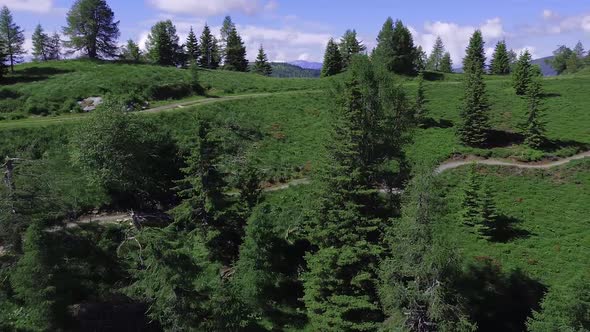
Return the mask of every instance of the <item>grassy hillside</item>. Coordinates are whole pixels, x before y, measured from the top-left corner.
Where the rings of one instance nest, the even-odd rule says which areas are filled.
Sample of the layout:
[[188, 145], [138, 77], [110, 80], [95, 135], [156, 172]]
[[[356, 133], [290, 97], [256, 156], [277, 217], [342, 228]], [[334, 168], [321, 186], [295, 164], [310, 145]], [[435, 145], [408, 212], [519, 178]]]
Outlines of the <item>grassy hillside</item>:
[[319, 78], [321, 73], [320, 70], [302, 68], [297, 66], [286, 63], [271, 63], [273, 71], [272, 73], [272, 77], [287, 78]]

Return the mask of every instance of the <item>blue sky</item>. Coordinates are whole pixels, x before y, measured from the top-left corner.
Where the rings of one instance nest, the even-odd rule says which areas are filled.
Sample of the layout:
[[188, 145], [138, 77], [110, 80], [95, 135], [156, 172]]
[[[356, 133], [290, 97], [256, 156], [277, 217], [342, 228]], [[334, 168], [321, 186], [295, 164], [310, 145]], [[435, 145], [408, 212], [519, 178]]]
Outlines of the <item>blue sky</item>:
[[[477, 28], [481, 28], [490, 54], [496, 41], [505, 39], [509, 47], [519, 51], [527, 48], [537, 57], [548, 56], [560, 43], [572, 46], [579, 40], [590, 48], [590, 0], [413, 0], [366, 0], [362, 2], [342, 0], [297, 0], [107, 0], [120, 23], [121, 43], [130, 38], [143, 44], [152, 25], [159, 20], [170, 19], [176, 24], [180, 36], [184, 39], [191, 25], [199, 34], [206, 21], [217, 32], [225, 15], [231, 15], [246, 43], [249, 58], [254, 58], [258, 45], [263, 44], [272, 61], [285, 61], [298, 60], [321, 61], [325, 44], [330, 37], [339, 37], [346, 29], [355, 28], [369, 49], [375, 46], [375, 38], [387, 16], [401, 20], [410, 27], [416, 43], [421, 45], [429, 52], [437, 35], [442, 37], [456, 64], [460, 60], [471, 33]], [[13, 11], [16, 22], [24, 28], [28, 38], [37, 23], [41, 23], [48, 32], [59, 31], [65, 23], [65, 15], [74, 0], [0, 0], [0, 5], [6, 5]]]

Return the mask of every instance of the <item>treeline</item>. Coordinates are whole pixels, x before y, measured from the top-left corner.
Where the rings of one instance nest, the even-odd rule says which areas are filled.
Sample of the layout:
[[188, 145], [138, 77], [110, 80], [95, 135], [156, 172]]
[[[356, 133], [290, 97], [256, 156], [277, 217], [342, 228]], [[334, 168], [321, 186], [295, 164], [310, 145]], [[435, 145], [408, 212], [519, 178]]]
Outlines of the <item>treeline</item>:
[[561, 46], [553, 52], [553, 58], [546, 61], [556, 70], [557, 74], [568, 73], [575, 73], [587, 66], [590, 66], [590, 51], [585, 51], [583, 44], [579, 41], [575, 46], [573, 50], [565, 45]]

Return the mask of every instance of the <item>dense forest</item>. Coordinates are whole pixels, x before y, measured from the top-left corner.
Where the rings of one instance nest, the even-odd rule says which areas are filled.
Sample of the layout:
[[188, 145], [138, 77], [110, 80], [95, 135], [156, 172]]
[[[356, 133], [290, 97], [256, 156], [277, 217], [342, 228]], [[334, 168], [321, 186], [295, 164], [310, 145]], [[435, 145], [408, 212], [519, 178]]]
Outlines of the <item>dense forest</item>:
[[483, 31], [474, 30], [462, 59], [462, 73], [453, 73], [452, 57], [439, 36], [429, 54], [415, 43], [409, 26], [387, 17], [378, 35], [376, 47], [370, 51], [352, 29], [327, 43], [321, 72], [271, 62], [261, 45], [254, 62], [249, 62], [242, 37], [231, 17], [226, 17], [218, 36], [205, 24], [199, 38], [191, 27], [187, 40], [181, 42], [171, 19], [154, 23], [144, 50], [132, 39], [119, 48], [119, 22], [105, 0], [76, 0], [67, 15], [63, 34], [47, 35], [40, 24], [33, 34], [33, 62], [23, 63], [24, 36], [7, 6], [0, 12], [0, 151], [3, 180], [0, 184], [0, 331], [417, 331], [590, 331], [589, 199], [590, 157], [589, 114], [590, 56], [580, 42], [573, 50], [560, 46], [551, 63], [561, 77], [544, 78], [527, 50], [518, 55], [503, 41], [496, 43], [492, 58], [487, 60]]

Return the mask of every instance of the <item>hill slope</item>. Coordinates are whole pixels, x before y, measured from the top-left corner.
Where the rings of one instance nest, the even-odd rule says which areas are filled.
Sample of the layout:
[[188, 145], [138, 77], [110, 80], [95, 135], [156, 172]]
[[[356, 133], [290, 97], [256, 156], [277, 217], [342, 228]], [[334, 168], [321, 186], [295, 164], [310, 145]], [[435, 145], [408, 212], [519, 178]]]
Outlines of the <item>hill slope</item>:
[[319, 78], [321, 73], [320, 70], [303, 68], [298, 66], [287, 63], [272, 63], [273, 72], [271, 76], [281, 78]]

